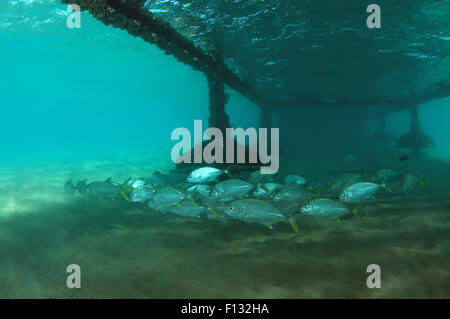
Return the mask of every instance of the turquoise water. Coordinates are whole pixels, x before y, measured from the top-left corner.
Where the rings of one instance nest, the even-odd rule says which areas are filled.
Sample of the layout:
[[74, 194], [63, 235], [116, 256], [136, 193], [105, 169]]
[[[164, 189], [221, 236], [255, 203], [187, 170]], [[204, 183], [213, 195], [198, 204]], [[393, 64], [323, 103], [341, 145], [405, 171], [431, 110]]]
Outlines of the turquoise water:
[[[169, 175], [175, 166], [169, 155], [175, 142], [169, 139], [174, 128], [183, 127], [193, 130], [194, 119], [208, 123], [208, 84], [204, 75], [177, 61], [154, 46], [121, 30], [105, 26], [87, 13], [82, 13], [82, 29], [67, 29], [65, 7], [56, 1], [5, 1], [0, 4], [0, 62], [1, 66], [0, 171], [0, 297], [5, 298], [133, 298], [327, 298], [331, 297], [446, 298], [450, 297], [448, 260], [450, 220], [450, 98], [434, 99], [420, 106], [419, 113], [422, 130], [434, 140], [434, 146], [403, 163], [398, 158], [410, 152], [393, 147], [395, 140], [409, 130], [410, 116], [407, 110], [390, 113], [386, 119], [386, 126], [395, 139], [382, 147], [369, 141], [370, 135], [378, 129], [378, 118], [359, 108], [284, 109], [273, 115], [273, 124], [280, 128], [280, 171], [282, 175], [300, 174], [311, 181], [318, 179], [332, 183], [338, 175], [355, 170], [378, 167], [408, 170], [417, 176], [426, 175], [425, 187], [418, 186], [411, 192], [384, 193], [371, 200], [362, 211], [364, 223], [350, 217], [338, 223], [334, 220], [317, 221], [309, 217], [299, 222], [300, 235], [296, 235], [286, 222], [271, 230], [259, 224], [249, 224], [234, 220], [224, 223], [203, 218], [197, 220], [153, 211], [144, 205], [67, 195], [63, 186], [68, 179], [102, 181], [110, 177], [121, 182], [130, 177], [151, 176], [155, 170]], [[227, 87], [230, 98], [226, 108], [232, 127], [259, 127], [260, 107]], [[365, 284], [368, 264], [381, 264], [383, 276], [381, 289], [368, 289]], [[82, 289], [66, 288], [66, 266], [78, 263], [82, 270]], [[349, 152], [356, 158], [351, 161], [344, 159]]]

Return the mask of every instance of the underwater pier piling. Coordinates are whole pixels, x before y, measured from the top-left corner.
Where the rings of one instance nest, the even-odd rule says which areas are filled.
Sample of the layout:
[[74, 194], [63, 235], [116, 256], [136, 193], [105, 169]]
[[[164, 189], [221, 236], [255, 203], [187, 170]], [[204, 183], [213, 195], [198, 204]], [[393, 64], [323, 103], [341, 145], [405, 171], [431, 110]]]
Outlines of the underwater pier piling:
[[[209, 126], [218, 128], [224, 131], [230, 126], [229, 117], [225, 111], [228, 96], [225, 91], [225, 85], [236, 91], [263, 108], [262, 113], [267, 115], [270, 104], [265, 98], [261, 96], [247, 83], [236, 74], [228, 68], [219, 50], [205, 52], [192, 41], [180, 33], [170, 24], [143, 7], [146, 1], [140, 0], [76, 0], [82, 11], [88, 10], [93, 17], [105, 24], [125, 30], [131, 35], [141, 38], [148, 43], [156, 45], [168, 55], [172, 55], [177, 61], [191, 66], [194, 70], [202, 72], [208, 81], [209, 91]], [[197, 164], [193, 162], [188, 164], [181, 163], [177, 165], [177, 170], [190, 169]], [[70, 4], [72, 0], [60, 0], [64, 4]], [[269, 116], [265, 116], [265, 122], [270, 122], [270, 112]], [[246, 146], [246, 156], [248, 156], [248, 147]], [[192, 149], [191, 155], [195, 154]], [[245, 165], [251, 167], [256, 165]], [[215, 166], [223, 166], [224, 164]]]
[[[270, 105], [266, 99], [258, 94], [253, 88], [236, 74], [228, 68], [219, 50], [205, 52], [192, 41], [180, 33], [170, 24], [143, 7], [146, 1], [140, 0], [76, 0], [82, 11], [88, 10], [93, 17], [105, 24], [125, 30], [131, 35], [141, 38], [148, 43], [156, 45], [168, 55], [172, 55], [177, 61], [191, 66], [194, 70], [202, 72], [208, 81], [209, 93], [209, 126], [221, 129], [224, 133], [230, 126], [229, 117], [226, 113], [225, 108], [228, 101], [228, 96], [225, 91], [225, 85], [238, 92], [263, 108], [262, 114], [267, 114]], [[181, 164], [177, 165], [177, 169], [183, 169], [190, 166]], [[70, 4], [72, 0], [60, 0], [64, 4]], [[263, 120], [270, 123], [270, 114]], [[245, 152], [248, 153], [248, 147]]]
[[224, 133], [230, 126], [229, 117], [225, 111], [226, 104], [228, 100], [228, 96], [225, 92], [225, 86], [223, 82], [221, 77], [215, 72], [210, 72], [207, 76], [208, 83], [209, 89], [209, 109], [210, 113], [209, 118], [209, 126], [212, 127], [218, 128]]
[[419, 150], [430, 147], [434, 144], [433, 140], [423, 132], [420, 126], [419, 116], [418, 109], [420, 104], [413, 104], [409, 106], [411, 118], [410, 127], [410, 132], [406, 133], [399, 138], [396, 143], [396, 146], [402, 148], [411, 149], [413, 154], [417, 154], [421, 151]]

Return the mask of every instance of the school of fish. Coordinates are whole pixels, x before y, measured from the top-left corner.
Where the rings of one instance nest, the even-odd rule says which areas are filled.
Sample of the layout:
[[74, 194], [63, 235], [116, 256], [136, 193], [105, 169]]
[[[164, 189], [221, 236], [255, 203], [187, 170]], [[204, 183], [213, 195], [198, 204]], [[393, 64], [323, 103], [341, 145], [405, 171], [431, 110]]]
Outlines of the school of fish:
[[332, 219], [339, 221], [342, 216], [353, 214], [362, 222], [361, 209], [382, 192], [386, 195], [401, 192], [411, 192], [420, 185], [425, 186], [424, 177], [405, 171], [398, 171], [388, 168], [382, 168], [371, 170], [345, 173], [329, 181], [316, 179], [311, 181], [300, 175], [284, 175], [280, 173], [273, 175], [262, 175], [260, 171], [231, 173], [226, 170], [222, 170], [212, 167], [203, 167], [193, 171], [187, 176], [182, 174], [166, 175], [155, 171], [151, 177], [136, 178], [130, 177], [121, 184], [109, 178], [104, 181], [95, 181], [88, 183], [86, 179], [73, 183], [72, 179], [66, 182], [64, 188], [66, 193], [72, 196], [84, 196], [101, 200], [119, 200], [141, 205], [156, 213], [170, 213], [184, 217], [201, 218], [227, 223], [231, 219], [243, 222], [260, 224], [272, 229], [277, 223], [289, 223], [297, 234], [300, 234], [298, 223], [300, 217], [311, 216], [319, 221], [323, 219]]

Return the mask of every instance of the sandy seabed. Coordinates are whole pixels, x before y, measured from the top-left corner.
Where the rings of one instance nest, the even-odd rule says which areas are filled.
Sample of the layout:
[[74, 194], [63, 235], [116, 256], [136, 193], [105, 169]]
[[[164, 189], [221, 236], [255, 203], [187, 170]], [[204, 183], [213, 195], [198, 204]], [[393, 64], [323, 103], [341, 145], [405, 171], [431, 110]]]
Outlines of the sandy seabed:
[[[257, 224], [246, 224], [235, 221], [228, 223], [156, 213], [143, 206], [121, 202], [99, 201], [80, 197], [72, 198], [63, 193], [64, 182], [70, 178], [104, 179], [110, 176], [120, 180], [130, 176], [149, 176], [155, 169], [167, 173], [172, 167], [173, 163], [127, 159], [127, 161], [102, 161], [5, 165], [0, 169], [0, 298], [450, 298], [450, 187], [444, 188], [446, 175], [434, 174], [445, 181], [438, 187], [427, 187], [410, 194], [396, 194], [374, 200], [363, 209], [364, 223], [353, 217], [340, 222], [325, 220], [319, 223], [313, 218], [305, 217], [298, 222], [302, 235], [296, 236], [288, 224], [278, 224], [273, 231]], [[66, 266], [77, 263], [81, 268], [82, 289], [67, 289], [66, 284]], [[381, 268], [381, 289], [368, 289], [366, 266], [377, 263]]]

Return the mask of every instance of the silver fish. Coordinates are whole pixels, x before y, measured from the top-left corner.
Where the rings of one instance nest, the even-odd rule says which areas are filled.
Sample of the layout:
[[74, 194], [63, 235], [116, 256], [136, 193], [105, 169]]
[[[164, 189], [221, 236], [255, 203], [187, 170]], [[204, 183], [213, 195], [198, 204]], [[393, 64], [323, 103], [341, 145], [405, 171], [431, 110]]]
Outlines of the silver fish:
[[177, 215], [185, 217], [199, 217], [200, 214], [207, 212], [206, 208], [201, 206], [196, 206], [195, 204], [188, 200], [183, 200], [181, 203], [170, 208], [170, 212]]
[[279, 210], [268, 202], [256, 199], [242, 199], [231, 203], [224, 211], [229, 217], [236, 219], [246, 222], [252, 222], [256, 223], [269, 224], [287, 219], [287, 217]]
[[410, 173], [409, 173], [405, 175], [403, 183], [403, 191], [405, 192], [412, 191], [414, 188], [418, 183], [422, 186], [426, 186], [425, 185], [422, 175], [418, 177]]
[[179, 203], [186, 197], [183, 193], [176, 189], [171, 187], [164, 187], [159, 189], [158, 189], [151, 199], [151, 201], [159, 207], [170, 207]]
[[346, 184], [352, 181], [361, 181], [364, 179], [365, 179], [363, 175], [356, 173], [347, 173], [337, 177], [331, 188], [334, 190], [336, 190], [340, 191], [344, 188], [345, 184]]
[[87, 188], [88, 184], [87, 183], [87, 179], [80, 181], [77, 182], [77, 188], [78, 192], [82, 195], [87, 195]]
[[76, 186], [72, 183], [72, 180], [69, 180], [65, 183], [64, 188], [65, 192], [70, 195], [73, 196], [75, 196], [77, 190]]
[[186, 189], [186, 193], [188, 194], [192, 194], [193, 196], [197, 195], [201, 197], [209, 198], [211, 197], [212, 187], [212, 186], [205, 184], [197, 184], [195, 185], [190, 187]]
[[282, 187], [284, 185], [277, 183], [261, 183], [256, 186], [256, 189], [252, 192], [252, 196], [253, 196], [260, 199], [269, 199], [272, 193], [273, 192], [278, 189]]
[[137, 179], [135, 180], [130, 180], [129, 185], [131, 188], [135, 189], [145, 185], [147, 182], [145, 180], [141, 179]]
[[318, 199], [312, 201], [305, 205], [301, 209], [301, 213], [309, 216], [313, 216], [319, 219], [322, 218], [338, 219], [340, 217], [349, 213], [350, 211], [345, 205], [337, 201], [329, 199]]
[[191, 183], [202, 183], [215, 181], [217, 178], [226, 172], [216, 168], [212, 167], [202, 167], [191, 172], [186, 180]]
[[121, 189], [120, 185], [116, 185], [110, 182], [109, 178], [107, 181], [101, 182], [93, 182], [87, 185], [87, 195], [91, 197], [94, 197], [103, 199], [107, 198], [112, 199], [121, 192], [124, 197], [126, 197], [125, 196]]
[[303, 177], [299, 175], [288, 175], [284, 180], [285, 184], [292, 184], [303, 185], [307, 184], [307, 180]]
[[305, 187], [301, 187], [294, 185], [287, 185], [278, 189], [272, 193], [272, 201], [291, 200], [308, 201], [314, 197], [314, 194], [306, 188]]
[[130, 198], [131, 201], [136, 202], [143, 202], [152, 198], [155, 193], [155, 189], [152, 186], [148, 185], [144, 185], [134, 189], [131, 193]]
[[363, 203], [374, 196], [375, 193], [380, 189], [386, 187], [385, 183], [381, 185], [369, 182], [359, 182], [345, 188], [339, 196], [339, 200], [348, 203], [358, 204]]
[[252, 191], [255, 187], [255, 185], [248, 183], [248, 182], [236, 179], [232, 179], [220, 182], [214, 186], [212, 192], [216, 199], [223, 202], [235, 200], [240, 198]]

